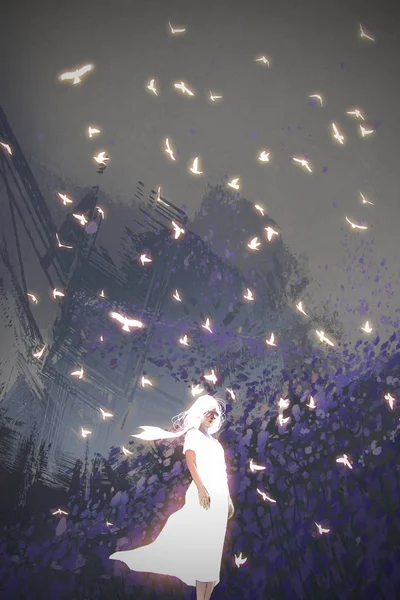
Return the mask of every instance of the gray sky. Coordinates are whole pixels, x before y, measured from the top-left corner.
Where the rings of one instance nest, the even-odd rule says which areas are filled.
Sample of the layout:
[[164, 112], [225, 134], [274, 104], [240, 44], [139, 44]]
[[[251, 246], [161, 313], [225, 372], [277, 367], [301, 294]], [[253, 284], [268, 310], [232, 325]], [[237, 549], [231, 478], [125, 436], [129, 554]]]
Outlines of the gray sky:
[[[263, 205], [280, 226], [284, 240], [294, 254], [306, 253], [310, 265], [312, 304], [337, 303], [339, 314], [352, 340], [364, 334], [358, 330], [367, 318], [377, 328], [382, 314], [394, 317], [400, 295], [398, 230], [400, 214], [398, 160], [398, 87], [399, 24], [393, 2], [312, 1], [296, 2], [287, 0], [238, 2], [219, 1], [114, 1], [24, 2], [15, 0], [2, 9], [3, 25], [0, 46], [1, 103], [28, 159], [63, 173], [68, 180], [83, 186], [99, 183], [103, 191], [129, 205], [139, 179], [150, 188], [161, 184], [164, 195], [193, 216], [200, 206], [206, 183], [220, 183], [225, 175], [240, 177], [243, 197]], [[90, 62], [96, 66], [79, 87], [57, 81], [59, 73]], [[358, 122], [344, 113], [355, 106], [362, 108], [368, 125], [378, 128], [372, 137], [361, 139], [357, 132]], [[103, 176], [97, 175], [92, 157], [103, 148], [112, 159]], [[311, 175], [289, 161], [289, 157], [306, 154], [315, 170]], [[173, 81], [183, 80], [197, 92], [195, 98], [183, 97], [173, 89]], [[344, 147], [333, 143], [329, 128], [333, 120], [348, 138]], [[188, 171], [188, 163], [198, 154], [204, 175], [197, 178]], [[179, 156], [174, 164], [161, 148], [167, 135]], [[367, 232], [355, 232], [345, 223], [344, 216], [371, 226]], [[188, 28], [182, 37], [168, 35], [168, 21]], [[324, 107], [309, 106], [308, 94], [320, 92], [324, 98]], [[160, 89], [158, 98], [145, 91], [145, 85], [153, 76]], [[90, 141], [85, 134], [88, 124], [97, 125], [103, 133]], [[376, 44], [359, 38], [357, 21], [376, 39]], [[271, 150], [271, 163], [260, 164], [256, 158], [261, 149]], [[255, 57], [264, 54], [272, 60], [269, 70], [254, 62]], [[212, 104], [206, 100], [209, 89], [224, 96], [222, 101]], [[361, 205], [358, 189], [375, 205]], [[388, 337], [394, 329], [381, 326], [382, 338]], [[110, 224], [119, 205], [117, 201], [108, 214]], [[110, 238], [99, 241], [107, 246]]]

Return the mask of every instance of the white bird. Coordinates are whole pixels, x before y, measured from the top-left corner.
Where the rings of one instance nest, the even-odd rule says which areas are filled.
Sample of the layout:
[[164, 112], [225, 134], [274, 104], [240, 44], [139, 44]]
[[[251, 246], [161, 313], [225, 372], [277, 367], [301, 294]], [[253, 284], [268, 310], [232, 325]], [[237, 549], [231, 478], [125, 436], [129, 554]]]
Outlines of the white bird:
[[92, 433], [90, 430], [85, 430], [85, 429], [81, 427], [81, 433], [83, 438], [85, 438]]
[[229, 388], [226, 388], [226, 390], [230, 395], [232, 400], [235, 400], [236, 398], [236, 396], [233, 390]]
[[196, 384], [194, 387], [192, 384], [191, 388], [191, 392], [192, 396], [194, 396], [198, 395], [204, 391], [204, 388], [201, 388], [199, 384]]
[[73, 200], [72, 200], [66, 195], [59, 192], [57, 192], [58, 196], [63, 200], [63, 205], [67, 205], [68, 204], [73, 203]]
[[103, 420], [107, 419], [105, 418], [110, 418], [114, 416], [113, 414], [105, 411], [101, 408], [99, 409], [102, 414]]
[[217, 381], [217, 378], [215, 374], [214, 369], [212, 369], [211, 372], [212, 373], [208, 375], [204, 375], [204, 379], [205, 379], [208, 381], [210, 381], [215, 385]]
[[340, 133], [335, 123], [332, 123], [332, 127], [334, 132], [334, 136], [333, 136], [339, 143], [343, 145], [344, 143], [344, 135], [340, 134]]
[[255, 59], [255, 62], [261, 62], [269, 67], [270, 65], [270, 63], [266, 56], [262, 56], [260, 57]]
[[105, 165], [109, 158], [106, 154], [105, 151], [101, 151], [97, 156], [93, 157], [94, 159], [98, 164]]
[[258, 237], [254, 237], [247, 245], [247, 247], [252, 250], [257, 250], [261, 243], [259, 242], [258, 241]]
[[66, 72], [60, 75], [59, 78], [62, 81], [67, 81], [72, 80], [73, 85], [75, 85], [81, 82], [81, 77], [93, 69], [93, 65], [89, 64], [70, 72]]
[[284, 410], [288, 408], [290, 404], [290, 400], [288, 399], [280, 398], [278, 403], [279, 409]]
[[133, 452], [126, 449], [125, 446], [122, 446], [122, 452], [123, 452], [125, 456], [132, 455], [133, 455]]
[[255, 300], [252, 292], [248, 287], [247, 289], [247, 294], [248, 295], [244, 294], [244, 299], [251, 301]]
[[83, 214], [77, 214], [73, 213], [73, 217], [79, 221], [82, 226], [86, 225], [88, 222], [86, 218]]
[[327, 528], [323, 528], [319, 523], [315, 522], [316, 527], [317, 526], [319, 533], [320, 534], [329, 533], [330, 531], [331, 530]]
[[170, 29], [172, 35], [173, 35], [186, 32], [186, 28], [182, 27], [173, 27], [171, 23], [169, 22], [168, 22]]
[[354, 116], [363, 120], [364, 121], [365, 119], [360, 110], [356, 108], [350, 111], [346, 111], [346, 114]]
[[290, 419], [290, 417], [283, 417], [283, 414], [279, 414], [279, 416], [278, 418], [280, 426], [284, 426]]
[[329, 345], [334, 347], [334, 343], [326, 337], [324, 332], [321, 330], [316, 330], [316, 332], [319, 337], [321, 342], [325, 342], [324, 341]]
[[44, 345], [39, 351], [33, 354], [33, 357], [36, 358], [40, 359], [42, 357], [46, 347], [46, 345]]
[[100, 297], [105, 298], [105, 294], [103, 288], [100, 293]]
[[368, 130], [365, 128], [360, 124], [359, 126], [361, 134], [363, 138], [367, 135], [373, 134], [375, 130], [374, 129]]
[[104, 211], [101, 207], [97, 206], [96, 205], [95, 210], [97, 210], [99, 212], [103, 220], [105, 219], [105, 215]]
[[260, 205], [256, 204], [254, 208], [260, 212], [263, 217], [265, 214], [264, 210]]
[[238, 568], [247, 561], [247, 558], [244, 558], [242, 555], [242, 551], [238, 556], [234, 555], [235, 561], [235, 563]]
[[191, 168], [190, 166], [190, 171], [195, 174], [202, 174], [203, 172], [198, 170], [198, 164], [199, 158], [197, 157], [193, 160], [193, 164]]
[[362, 327], [360, 328], [367, 333], [368, 333], [372, 332], [372, 328], [369, 323], [369, 321], [366, 321], [365, 325]]
[[69, 513], [60, 509], [57, 509], [56, 511], [51, 514], [54, 515], [61, 514], [65, 515], [68, 515]]
[[264, 466], [258, 465], [253, 462], [253, 459], [251, 459], [250, 462], [250, 469], [252, 473], [256, 472], [257, 471], [265, 470], [267, 468]]
[[101, 132], [100, 130], [96, 128], [92, 128], [90, 125], [88, 129], [89, 138], [90, 138], [94, 137], [92, 136]]
[[221, 95], [214, 95], [211, 91], [210, 89], [209, 92], [210, 96], [209, 96], [211, 101], [214, 102], [218, 99], [222, 99], [224, 97]]
[[293, 158], [294, 161], [299, 163], [302, 167], [305, 167], [309, 172], [313, 172], [312, 171], [307, 160], [303, 158], [304, 159]]
[[150, 380], [144, 376], [142, 376], [141, 380], [141, 384], [143, 388], [144, 387], [147, 385], [152, 386], [152, 384]]
[[357, 225], [353, 223], [353, 222], [349, 220], [347, 216], [345, 218], [349, 224], [350, 224], [353, 229], [355, 228], [365, 230], [369, 228], [367, 226]]
[[28, 293], [27, 292], [27, 296], [31, 298], [33, 303], [36, 304], [38, 304], [38, 300], [36, 296], [34, 294]]
[[275, 235], [279, 235], [279, 233], [271, 227], [270, 226], [263, 229], [268, 232], [267, 233], [267, 237], [268, 241], [271, 241], [273, 236]]
[[185, 82], [182, 81], [178, 83], [174, 83], [174, 87], [179, 90], [184, 94], [186, 93], [187, 94], [190, 96], [194, 96], [194, 93], [186, 86]]
[[123, 324], [123, 330], [126, 331], [130, 332], [130, 328], [143, 328], [144, 324], [140, 321], [136, 319], [132, 319], [128, 317], [122, 315], [116, 312], [110, 312], [110, 318], [111, 318], [117, 321], [122, 324]]
[[306, 316], [308, 316], [305, 312], [303, 308], [302, 302], [300, 301], [297, 305], [296, 303], [296, 308], [302, 313]]
[[53, 293], [53, 297], [55, 298], [60, 297], [64, 297], [65, 295], [65, 294], [58, 290], [56, 289], [58, 288], [54, 288]]
[[351, 469], [353, 468], [346, 454], [343, 454], [343, 456], [336, 459], [336, 462], [342, 464], [347, 467]]
[[232, 179], [229, 183], [228, 181], [228, 186], [234, 189], [239, 190], [239, 186], [240, 187], [238, 183], [239, 182], [239, 178], [234, 178], [236, 179]]
[[150, 80], [147, 86], [147, 90], [148, 89], [151, 91], [156, 95], [158, 95], [158, 92], [155, 86], [155, 80], [154, 78]]
[[170, 147], [169, 143], [169, 139], [167, 137], [165, 141], [166, 146], [165, 151], [170, 155], [171, 159], [175, 161], [176, 160], [173, 152]]
[[314, 94], [313, 95], [309, 95], [309, 98], [315, 98], [319, 100], [321, 107], [323, 107], [323, 100], [321, 96], [322, 95]]
[[60, 248], [73, 249], [73, 246], [71, 246], [65, 245], [61, 243], [59, 238], [58, 233], [56, 233], [56, 237], [58, 244], [58, 245]]
[[385, 400], [387, 400], [390, 408], [392, 410], [394, 409], [395, 399], [390, 393], [389, 393], [384, 396]]
[[361, 23], [359, 23], [360, 31], [360, 37], [363, 38], [367, 39], [371, 41], [375, 41], [376, 40], [372, 37], [366, 34]]
[[152, 259], [148, 258], [145, 253], [140, 256], [140, 260], [143, 266], [144, 266], [145, 263], [149, 263], [152, 262]]
[[265, 492], [263, 492], [257, 488], [257, 493], [259, 493], [262, 497], [264, 501], [267, 500], [272, 503], [276, 503], [276, 500], [275, 500], [267, 495]]
[[185, 233], [185, 230], [178, 225], [178, 224], [173, 221], [171, 222], [174, 229], [174, 239], [179, 239], [179, 237]]
[[102, 334], [100, 337], [100, 341], [103, 342], [104, 340]]
[[271, 333], [269, 340], [266, 340], [267, 345], [273, 346], [277, 346], [276, 342], [275, 344], [274, 342], [275, 338], [274, 333]]
[[12, 153], [10, 145], [2, 142], [0, 142], [0, 145], [4, 147], [7, 151], [10, 154], [8, 155], [12, 155]]
[[106, 525], [107, 527], [112, 526], [114, 525], [110, 522], [106, 521]]
[[181, 302], [182, 300], [181, 298], [178, 290], [175, 290], [175, 294], [174, 292], [173, 297], [174, 298], [178, 301]]
[[315, 409], [316, 407], [316, 406], [313, 396], [310, 396], [310, 399], [309, 404], [306, 404], [307, 407], [311, 409]]
[[188, 337], [186, 333], [183, 338], [179, 338], [179, 342], [183, 345], [189, 346], [188, 345]]
[[83, 368], [82, 366], [79, 370], [74, 371], [70, 373], [71, 376], [75, 376], [79, 378], [80, 379], [82, 379], [84, 373]]
[[211, 319], [207, 318], [205, 324], [204, 324], [200, 327], [207, 329], [211, 334], [212, 332], [210, 325], [210, 320]]
[[265, 150], [262, 150], [258, 157], [259, 161], [264, 162], [269, 162], [269, 158], [270, 152], [266, 152]]
[[366, 199], [364, 195], [360, 192], [359, 193], [361, 197], [363, 205], [364, 204], [369, 204], [374, 205], [374, 204]]

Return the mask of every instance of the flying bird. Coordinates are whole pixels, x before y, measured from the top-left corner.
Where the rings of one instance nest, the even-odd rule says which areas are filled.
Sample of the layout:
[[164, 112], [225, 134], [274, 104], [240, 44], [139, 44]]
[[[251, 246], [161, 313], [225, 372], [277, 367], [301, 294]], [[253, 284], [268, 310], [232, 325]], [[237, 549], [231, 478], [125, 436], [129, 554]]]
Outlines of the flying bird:
[[95, 135], [101, 132], [100, 130], [96, 128], [92, 128], [90, 125], [88, 129], [89, 138], [92, 138], [94, 134]]
[[67, 72], [66, 72], [60, 75], [59, 78], [62, 81], [68, 81], [72, 80], [73, 85], [75, 85], [81, 82], [81, 77], [93, 69], [93, 65], [89, 64], [79, 68], [78, 67], [75, 71]]
[[27, 292], [27, 296], [31, 298], [31, 299], [34, 304], [38, 304], [38, 300], [36, 296], [34, 294], [28, 293]]
[[173, 297], [174, 298], [178, 301], [181, 302], [182, 300], [178, 291], [179, 290], [175, 290], [175, 294], [174, 292]]
[[194, 396], [198, 395], [204, 391], [204, 388], [201, 388], [199, 384], [196, 384], [194, 387], [192, 384], [191, 388], [191, 392], [192, 396]]
[[269, 496], [264, 492], [263, 492], [257, 488], [257, 493], [258, 493], [262, 496], [264, 501], [266, 501], [266, 500], [272, 503], [276, 503], [276, 500], [275, 500]]
[[266, 152], [265, 150], [262, 150], [258, 158], [260, 162], [269, 162], [269, 158], [270, 152]]
[[215, 102], [215, 100], [221, 99], [224, 97], [221, 95], [214, 95], [210, 89], [209, 91], [209, 97], [212, 102]]
[[182, 92], [182, 94], [186, 94], [185, 93], [190, 96], [194, 96], [194, 93], [186, 86], [185, 82], [181, 81], [182, 82], [174, 83], [174, 87]]
[[258, 250], [258, 248], [261, 244], [262, 243], [258, 242], [258, 237], [254, 237], [247, 245], [247, 247], [252, 250]]
[[242, 551], [238, 556], [234, 555], [235, 561], [235, 563], [238, 568], [247, 561], [247, 558], [244, 558], [242, 555]]
[[353, 223], [353, 222], [349, 220], [347, 216], [345, 218], [354, 230], [355, 228], [365, 230], [369, 228], [367, 226], [357, 225]]
[[109, 157], [106, 155], [105, 151], [101, 151], [97, 156], [93, 157], [96, 162], [100, 165], [104, 165], [105, 166], [107, 161], [109, 161]]
[[228, 388], [226, 388], [226, 390], [230, 395], [232, 400], [235, 400], [236, 398], [236, 396], [232, 389]]
[[183, 345], [189, 346], [188, 345], [188, 337], [186, 333], [183, 338], [179, 338], [179, 342]]
[[152, 384], [150, 380], [144, 376], [142, 376], [141, 381], [142, 388], [143, 387], [147, 386], [145, 385], [152, 386]]
[[362, 327], [360, 328], [367, 333], [368, 333], [372, 332], [372, 328], [369, 323], [369, 321], [366, 321], [365, 325]]
[[60, 297], [64, 297], [65, 295], [65, 294], [58, 290], [56, 289], [58, 288], [54, 288], [53, 293], [53, 297], [55, 298]]
[[178, 225], [178, 224], [173, 221], [171, 222], [174, 229], [174, 239], [179, 239], [179, 237], [185, 233], [185, 230]]
[[293, 159], [294, 161], [298, 163], [303, 167], [305, 168], [311, 173], [312, 171], [307, 160], [303, 158], [304, 159], [294, 158]]
[[394, 409], [395, 399], [389, 392], [387, 395], [386, 393], [384, 397], [387, 401], [391, 410], [393, 410]]
[[263, 217], [265, 214], [264, 210], [260, 205], [256, 204], [254, 208], [260, 212]]
[[8, 152], [11, 157], [12, 153], [10, 145], [2, 142], [0, 142], [0, 145], [4, 147], [7, 152]]
[[208, 375], [204, 375], [204, 379], [205, 379], [208, 381], [210, 381], [215, 385], [217, 381], [217, 378], [215, 374], [214, 369], [212, 369], [211, 372], [212, 373]]
[[63, 200], [63, 205], [67, 205], [68, 204], [73, 203], [73, 200], [72, 200], [66, 195], [59, 192], [57, 192], [58, 196]]
[[279, 409], [284, 410], [285, 410], [289, 407], [290, 403], [290, 400], [288, 399], [280, 398], [278, 404]]
[[290, 417], [283, 417], [283, 414], [279, 414], [279, 416], [278, 418], [280, 426], [283, 427], [290, 419]]
[[363, 120], [364, 121], [365, 119], [360, 110], [356, 108], [357, 109], [350, 110], [352, 111], [347, 111], [346, 114], [354, 116]]
[[130, 328], [143, 328], [144, 324], [140, 321], [136, 319], [132, 319], [116, 312], [111, 312], [109, 316], [123, 325], [122, 330], [130, 332]]
[[252, 473], [256, 472], [257, 471], [265, 470], [267, 468], [264, 466], [258, 465], [253, 462], [253, 459], [251, 459], [250, 462], [250, 469]]
[[364, 195], [360, 192], [359, 192], [363, 204], [369, 204], [374, 205], [374, 204], [366, 199]]
[[155, 86], [155, 80], [154, 78], [150, 80], [147, 86], [147, 90], [148, 89], [151, 91], [156, 95], [158, 95], [158, 92]]
[[267, 237], [268, 241], [271, 241], [273, 236], [275, 235], [279, 235], [279, 233], [271, 227], [270, 226], [263, 229], [268, 232], [267, 233]]
[[172, 35], [179, 34], [186, 32], [186, 28], [182, 27], [174, 27], [169, 21], [168, 24]]
[[140, 260], [143, 266], [146, 264], [144, 263], [148, 263], [152, 262], [152, 259], [151, 259], [146, 256], [146, 254], [142, 254], [140, 257]]
[[239, 190], [239, 186], [240, 187], [238, 183], [239, 182], [239, 178], [234, 178], [236, 179], [232, 179], [229, 183], [228, 181], [228, 186], [234, 189]]
[[296, 304], [296, 308], [302, 313], [306, 316], [308, 316], [305, 312], [303, 308], [302, 302], [298, 302], [300, 303]]
[[343, 145], [344, 143], [344, 135], [340, 134], [340, 133], [335, 123], [332, 123], [332, 126], [334, 133], [333, 137], [341, 144]]
[[190, 166], [190, 171], [195, 174], [202, 174], [203, 172], [198, 170], [198, 164], [199, 158], [197, 157], [193, 160], [193, 164], [191, 168]]
[[211, 319], [207, 318], [205, 324], [204, 324], [200, 327], [207, 329], [211, 334], [212, 332], [210, 325], [210, 320]]
[[75, 376], [79, 378], [80, 379], [82, 379], [84, 373], [83, 368], [82, 366], [79, 370], [74, 371], [70, 373], [71, 376]]
[[105, 411], [101, 408], [99, 409], [102, 414], [103, 420], [107, 419], [105, 418], [110, 418], [114, 416], [113, 414]]
[[39, 359], [43, 356], [46, 346], [45, 344], [39, 351], [33, 354], [33, 357]]
[[336, 459], [336, 462], [342, 464], [347, 467], [351, 469], [353, 468], [346, 454], [343, 454], [343, 456]]
[[261, 62], [265, 65], [270, 66], [270, 63], [266, 56], [260, 56], [260, 57], [255, 59], [255, 62]]
[[245, 300], [246, 299], [250, 301], [253, 301], [254, 299], [254, 297], [252, 292], [248, 287], [247, 290], [247, 296], [246, 294], [243, 296]]
[[85, 226], [88, 222], [86, 218], [83, 214], [77, 214], [73, 213], [73, 215], [72, 215], [75, 219], [79, 221], [82, 226]]
[[278, 344], [274, 343], [275, 339], [274, 333], [271, 333], [269, 340], [267, 339], [266, 341], [267, 345], [274, 346], [278, 346], [276, 345]]
[[171, 159], [175, 161], [176, 160], [174, 154], [171, 149], [170, 147], [168, 138], [166, 138], [165, 142], [166, 146], [165, 151], [170, 155]]
[[329, 345], [334, 347], [334, 343], [326, 337], [324, 332], [321, 330], [316, 330], [316, 332], [319, 337], [321, 342], [325, 342]]
[[122, 446], [122, 452], [123, 452], [125, 456], [133, 455], [133, 452], [126, 449], [125, 446]]
[[97, 206], [96, 205], [95, 210], [97, 210], [99, 212], [103, 220], [105, 219], [105, 215], [104, 211], [101, 207]]
[[323, 107], [323, 97], [322, 99], [321, 95], [315, 94], [311, 95], [309, 95], [309, 98], [315, 98], [319, 100], [321, 107]]
[[319, 523], [315, 522], [315, 524], [317, 527], [320, 535], [331, 532], [329, 531], [331, 530], [327, 528], [323, 528]]
[[366, 136], [371, 134], [374, 133], [375, 130], [374, 129], [368, 130], [365, 128], [360, 124], [359, 126], [361, 134], [363, 138]]
[[81, 427], [81, 434], [83, 438], [85, 438], [92, 433], [90, 430], [85, 430], [85, 429]]
[[71, 246], [65, 245], [61, 243], [59, 238], [58, 233], [56, 233], [56, 237], [58, 244], [58, 245], [60, 248], [73, 249], [73, 246]]
[[366, 34], [361, 23], [359, 23], [360, 33], [360, 38], [368, 39], [369, 40], [375, 42], [375, 39], [372, 37]]
[[51, 514], [54, 515], [60, 514], [67, 515], [69, 514], [69, 513], [60, 509], [57, 509], [56, 511]]
[[316, 406], [313, 396], [310, 396], [309, 404], [306, 404], [306, 406], [310, 409], [315, 409], [316, 407]]

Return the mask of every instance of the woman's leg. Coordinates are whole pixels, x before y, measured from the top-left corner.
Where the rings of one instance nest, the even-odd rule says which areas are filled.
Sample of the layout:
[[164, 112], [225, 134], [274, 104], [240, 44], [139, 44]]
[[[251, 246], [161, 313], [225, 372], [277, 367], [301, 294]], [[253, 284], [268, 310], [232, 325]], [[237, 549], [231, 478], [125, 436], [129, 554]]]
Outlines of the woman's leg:
[[213, 590], [215, 586], [215, 582], [201, 582], [196, 580], [196, 600], [210, 600], [211, 595]]

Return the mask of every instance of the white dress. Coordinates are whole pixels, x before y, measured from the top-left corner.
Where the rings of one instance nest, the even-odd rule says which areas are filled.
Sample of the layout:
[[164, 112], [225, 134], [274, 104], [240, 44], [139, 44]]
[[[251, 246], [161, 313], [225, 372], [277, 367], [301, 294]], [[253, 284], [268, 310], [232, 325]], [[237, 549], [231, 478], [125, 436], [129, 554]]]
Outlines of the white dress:
[[186, 491], [184, 506], [169, 517], [164, 527], [154, 542], [136, 549], [116, 552], [110, 556], [110, 559], [124, 561], [131, 570], [175, 576], [188, 585], [196, 586], [196, 581], [219, 583], [221, 562], [227, 524], [229, 492], [223, 446], [215, 438], [208, 437], [195, 428], [186, 432], [183, 450], [184, 454], [188, 448], [196, 452], [196, 464], [200, 477], [210, 496], [210, 507], [207, 511], [199, 504], [198, 489], [193, 480]]

